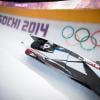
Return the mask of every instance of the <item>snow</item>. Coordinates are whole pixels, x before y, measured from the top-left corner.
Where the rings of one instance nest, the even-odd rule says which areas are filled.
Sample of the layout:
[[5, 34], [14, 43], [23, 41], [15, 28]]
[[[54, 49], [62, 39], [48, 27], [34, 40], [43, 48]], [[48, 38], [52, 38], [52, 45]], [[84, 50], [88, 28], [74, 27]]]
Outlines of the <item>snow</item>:
[[68, 78], [68, 76], [55, 69], [52, 67], [47, 66], [41, 63], [30, 57], [29, 57], [24, 53], [27, 47], [28, 48], [29, 47], [31, 42], [34, 41], [28, 36], [30, 35], [24, 32], [21, 32], [18, 30], [7, 27], [0, 25], [0, 68], [0, 100], [100, 100], [100, 97], [99, 97], [92, 91], [83, 86]]

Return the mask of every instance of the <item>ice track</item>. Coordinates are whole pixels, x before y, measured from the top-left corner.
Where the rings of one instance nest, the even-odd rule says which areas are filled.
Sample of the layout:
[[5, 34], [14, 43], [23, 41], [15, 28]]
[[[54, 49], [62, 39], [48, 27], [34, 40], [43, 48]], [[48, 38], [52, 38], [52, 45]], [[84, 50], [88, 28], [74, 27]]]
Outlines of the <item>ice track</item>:
[[27, 56], [24, 52], [26, 48], [30, 46], [30, 44], [33, 40], [28, 36], [30, 35], [25, 33], [14, 29], [3, 27], [5, 26], [0, 25], [0, 100], [100, 100], [100, 97], [99, 97], [92, 91], [81, 85], [70, 79], [63, 73], [57, 70], [52, 67], [49, 67]]

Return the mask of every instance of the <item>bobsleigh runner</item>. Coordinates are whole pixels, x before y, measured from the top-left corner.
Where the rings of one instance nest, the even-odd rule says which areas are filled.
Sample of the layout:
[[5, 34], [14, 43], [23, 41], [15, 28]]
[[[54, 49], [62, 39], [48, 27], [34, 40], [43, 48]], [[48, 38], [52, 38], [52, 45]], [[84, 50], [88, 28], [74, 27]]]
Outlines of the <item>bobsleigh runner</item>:
[[[52, 66], [62, 71], [70, 76], [70, 78], [83, 85], [92, 90], [100, 96], [100, 78], [92, 69], [93, 67], [98, 70], [100, 70], [100, 63], [98, 62], [94, 62], [87, 59], [65, 48], [55, 44], [56, 43], [50, 43], [49, 41], [42, 38], [34, 37], [36, 36], [31, 36], [34, 40], [34, 41], [31, 45], [31, 47], [26, 49], [25, 54], [30, 56], [36, 59], [44, 64]], [[67, 59], [53, 59], [48, 57], [44, 54], [41, 52], [46, 52], [50, 54], [53, 53], [54, 53], [55, 50], [57, 50], [61, 52], [63, 52], [67, 54], [68, 54]], [[79, 71], [74, 69], [67, 64], [68, 62], [76, 64], [79, 63], [81, 63], [86, 73], [87, 74], [83, 74], [83, 73]], [[74, 60], [68, 60], [69, 56], [71, 56], [77, 59], [76, 61]]]

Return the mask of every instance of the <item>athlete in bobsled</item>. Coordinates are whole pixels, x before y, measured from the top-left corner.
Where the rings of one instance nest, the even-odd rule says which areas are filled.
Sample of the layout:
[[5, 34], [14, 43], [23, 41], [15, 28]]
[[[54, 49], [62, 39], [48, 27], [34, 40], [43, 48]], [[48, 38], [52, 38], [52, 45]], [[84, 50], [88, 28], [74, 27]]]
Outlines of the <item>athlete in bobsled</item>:
[[49, 53], [54, 51], [55, 48], [57, 48], [57, 45], [53, 43], [51, 43], [48, 41], [44, 39], [35, 37], [34, 36], [30, 36], [32, 37], [34, 41], [31, 45], [31, 49], [32, 48], [42, 51], [46, 52], [50, 52]]

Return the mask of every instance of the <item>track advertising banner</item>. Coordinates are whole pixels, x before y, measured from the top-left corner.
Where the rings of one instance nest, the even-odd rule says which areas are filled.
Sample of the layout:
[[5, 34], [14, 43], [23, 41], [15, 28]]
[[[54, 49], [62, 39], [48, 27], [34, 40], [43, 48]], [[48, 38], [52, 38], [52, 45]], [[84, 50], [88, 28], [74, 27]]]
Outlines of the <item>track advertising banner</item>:
[[100, 60], [100, 28], [100, 24], [98, 23], [90, 23], [66, 21], [59, 21], [44, 19], [34, 18], [28, 17], [24, 17], [12, 15], [10, 14], [0, 13], [0, 26], [6, 27], [5, 28], [5, 30], [8, 26], [8, 28], [12, 28], [12, 30], [15, 30], [21, 34], [29, 34], [29, 36], [32, 35], [37, 37], [41, 37], [59, 45], [69, 49], [89, 59], [96, 61]]
[[0, 5], [2, 6], [17, 7], [25, 8], [34, 9], [75, 9], [90, 8], [100, 8], [100, 0], [65, 0], [61, 1], [63, 0], [59, 1], [47, 2], [35, 2], [21, 3], [10, 2], [0, 1]]

